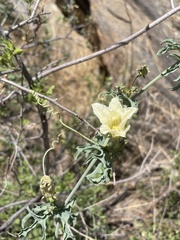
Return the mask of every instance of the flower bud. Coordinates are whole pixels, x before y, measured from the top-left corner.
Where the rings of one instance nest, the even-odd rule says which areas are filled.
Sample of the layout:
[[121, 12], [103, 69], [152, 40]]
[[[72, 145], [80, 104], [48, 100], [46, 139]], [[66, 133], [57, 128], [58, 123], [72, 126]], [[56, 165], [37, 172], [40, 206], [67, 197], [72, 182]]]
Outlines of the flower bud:
[[49, 198], [47, 199], [51, 200], [55, 199], [55, 186], [53, 180], [50, 176], [46, 175], [45, 175], [41, 178], [40, 183], [40, 190], [44, 198]]

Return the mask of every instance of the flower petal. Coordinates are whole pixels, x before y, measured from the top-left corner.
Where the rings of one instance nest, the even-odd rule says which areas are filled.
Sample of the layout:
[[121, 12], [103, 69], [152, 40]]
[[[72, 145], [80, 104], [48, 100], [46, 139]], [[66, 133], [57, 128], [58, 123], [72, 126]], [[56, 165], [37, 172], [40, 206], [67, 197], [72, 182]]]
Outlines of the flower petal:
[[113, 98], [109, 104], [109, 107], [111, 111], [115, 111], [113, 110], [120, 111], [121, 113], [123, 106], [122, 108], [122, 104], [120, 102], [118, 97], [114, 97], [116, 98]]
[[100, 132], [104, 134], [106, 134], [110, 132], [111, 130], [109, 126], [105, 124], [102, 124], [100, 127]]
[[99, 119], [102, 124], [105, 123], [106, 123], [107, 119], [107, 115], [109, 115], [109, 108], [106, 106], [102, 104], [98, 103], [93, 103], [95, 104], [92, 104], [93, 111], [94, 113]]
[[132, 107], [128, 107], [130, 108], [126, 108], [122, 109], [124, 110], [122, 114], [123, 121], [124, 120], [126, 119], [126, 121], [132, 117], [134, 113], [135, 114], [138, 110], [138, 108]]
[[120, 132], [120, 136], [125, 138], [128, 131], [129, 131], [130, 127], [130, 125], [128, 125], [124, 130]]

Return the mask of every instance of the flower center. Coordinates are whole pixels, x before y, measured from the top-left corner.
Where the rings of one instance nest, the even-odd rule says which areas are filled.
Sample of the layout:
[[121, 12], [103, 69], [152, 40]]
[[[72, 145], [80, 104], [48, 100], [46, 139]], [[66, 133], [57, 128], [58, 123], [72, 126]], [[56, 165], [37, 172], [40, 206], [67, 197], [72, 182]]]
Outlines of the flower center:
[[109, 122], [109, 127], [114, 130], [117, 130], [119, 127], [121, 120], [120, 116], [119, 116], [115, 115], [117, 116], [112, 116]]

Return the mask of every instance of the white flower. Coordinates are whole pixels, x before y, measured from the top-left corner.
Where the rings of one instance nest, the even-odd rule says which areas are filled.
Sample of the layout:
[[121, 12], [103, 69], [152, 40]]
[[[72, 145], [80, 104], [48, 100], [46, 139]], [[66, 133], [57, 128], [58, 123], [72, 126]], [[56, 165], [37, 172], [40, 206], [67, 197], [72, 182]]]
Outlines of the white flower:
[[127, 131], [131, 128], [130, 127], [129, 123], [127, 126], [127, 122], [133, 115], [133, 114], [137, 112], [138, 108], [134, 107], [126, 107], [121, 104], [118, 97], [114, 97], [109, 104], [109, 107], [99, 103], [96, 103], [92, 104], [93, 111], [94, 113], [99, 119], [102, 125], [100, 127], [100, 132], [103, 134], [111, 133], [112, 137], [124, 137], [125, 139]]

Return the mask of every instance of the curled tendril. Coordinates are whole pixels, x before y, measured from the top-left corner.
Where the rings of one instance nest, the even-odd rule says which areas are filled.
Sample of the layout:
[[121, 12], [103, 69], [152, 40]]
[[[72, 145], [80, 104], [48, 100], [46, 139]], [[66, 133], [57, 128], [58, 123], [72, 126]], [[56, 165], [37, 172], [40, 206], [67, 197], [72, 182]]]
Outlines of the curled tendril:
[[[59, 116], [59, 112], [54, 112], [54, 109], [48, 104], [47, 100], [44, 100], [38, 96], [38, 95], [34, 90], [30, 90], [30, 94], [32, 94], [32, 95], [35, 99], [38, 105], [42, 106], [42, 107], [47, 109], [47, 113], [50, 113], [52, 115], [56, 115], [58, 114]], [[44, 155], [42, 161], [43, 174], [44, 176], [46, 175], [45, 168], [45, 159], [48, 153], [52, 150], [54, 150], [56, 142], [57, 143], [59, 143], [59, 138], [61, 134], [62, 136], [62, 133], [58, 134], [58, 135], [56, 140], [52, 142], [52, 147], [47, 150]]]
[[[44, 100], [38, 96], [38, 95], [34, 90], [30, 90], [30, 94], [32, 94], [32, 95], [35, 99], [37, 103], [38, 104], [44, 108], [46, 108], [48, 113], [50, 113], [52, 115], [56, 115], [58, 114], [59, 116], [59, 112], [54, 112], [54, 109], [48, 104], [47, 100]], [[52, 142], [52, 147], [47, 150], [44, 155], [42, 161], [43, 174], [44, 176], [46, 175], [45, 168], [45, 159], [48, 153], [55, 148], [55, 144], [59, 142], [59, 138], [61, 134], [62, 133], [60, 133], [55, 141]], [[61, 117], [59, 120], [63, 126], [64, 126], [74, 132], [78, 134], [89, 142], [93, 143], [94, 144], [98, 145], [98, 144], [85, 136], [79, 132], [72, 128], [66, 125], [61, 119]]]
[[65, 124], [60, 117], [60, 120], [59, 120], [62, 125], [74, 132], [78, 134], [89, 142], [93, 143], [94, 144], [98, 145], [99, 144], [95, 142], [85, 136], [79, 132]]
[[58, 143], [59, 143], [59, 139], [62, 134], [61, 132], [59, 135], [58, 133], [57, 139], [52, 142], [52, 147], [47, 150], [44, 155], [42, 161], [42, 165], [44, 177], [46, 175], [45, 168], [45, 160], [46, 156], [50, 151], [55, 149], [55, 144]]
[[42, 98], [40, 98], [34, 90], [30, 90], [30, 94], [32, 94], [32, 95], [35, 99], [36, 100], [38, 105], [42, 106], [42, 107], [47, 109], [47, 113], [49, 113], [54, 116], [55, 115], [59, 114], [59, 112], [54, 112], [54, 109], [49, 105], [47, 100], [42, 100]]

